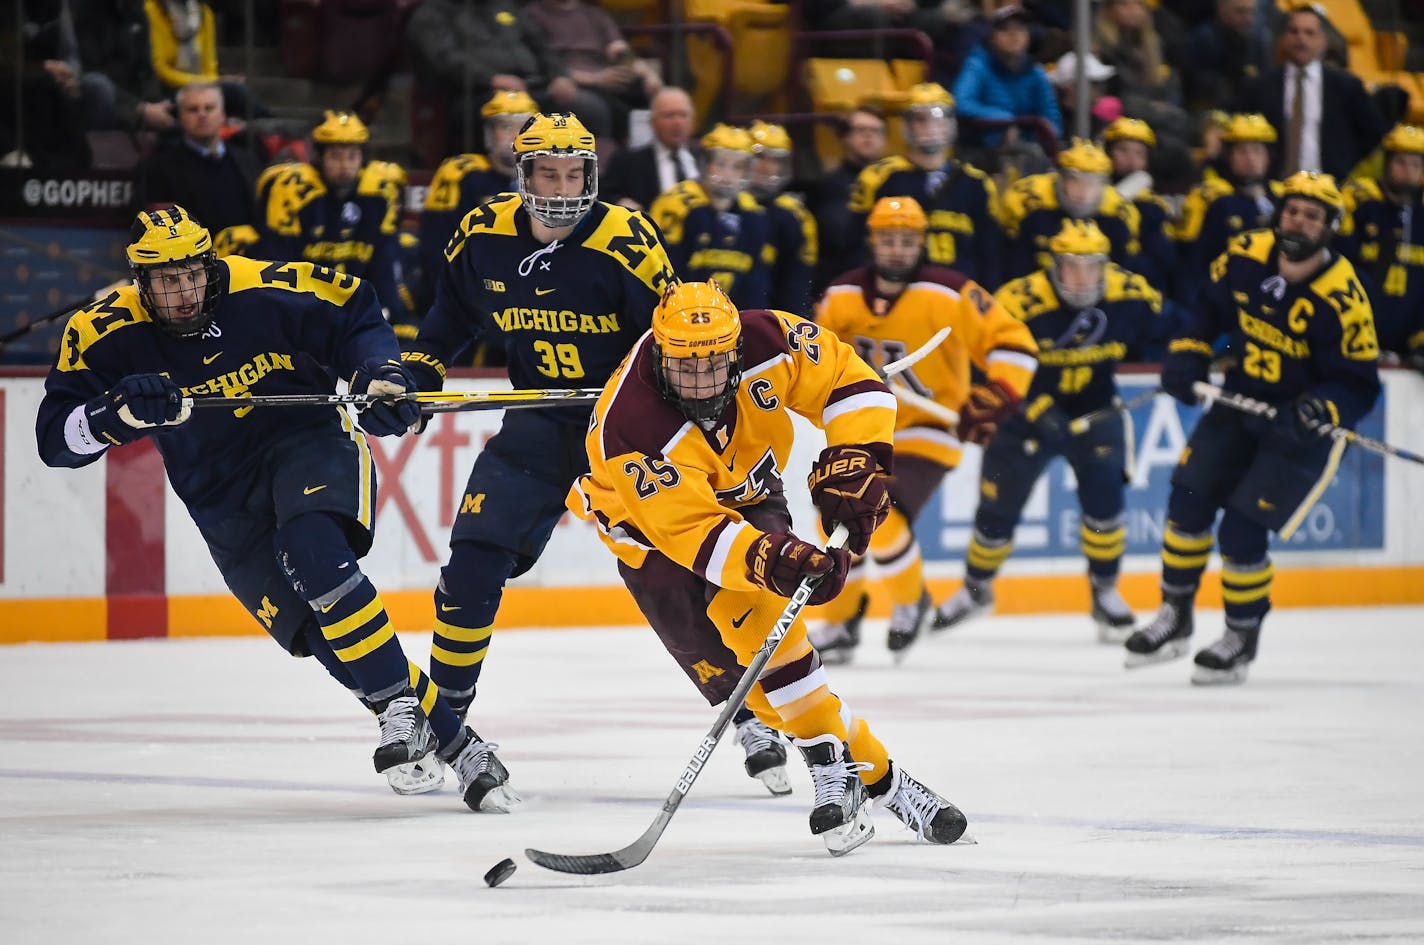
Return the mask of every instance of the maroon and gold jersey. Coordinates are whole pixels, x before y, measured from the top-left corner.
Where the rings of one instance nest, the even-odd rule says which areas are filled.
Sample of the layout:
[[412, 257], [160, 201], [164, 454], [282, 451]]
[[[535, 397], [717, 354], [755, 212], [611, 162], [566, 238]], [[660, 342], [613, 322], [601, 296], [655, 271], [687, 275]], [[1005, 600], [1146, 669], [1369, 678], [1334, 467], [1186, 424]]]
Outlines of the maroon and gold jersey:
[[[848, 272], [829, 286], [818, 307], [816, 322], [856, 348], [864, 359], [878, 368], [919, 348], [944, 326], [952, 329], [945, 341], [898, 378], [910, 389], [957, 413], [967, 398], [971, 383], [971, 363], [1021, 397], [1026, 393], [1036, 367], [1037, 346], [1029, 329], [1005, 310], [990, 293], [958, 272], [937, 266], [922, 266], [901, 294], [891, 301], [876, 294], [872, 269], [865, 267]], [[921, 456], [951, 468], [958, 464], [962, 446], [944, 420], [911, 404], [902, 403], [897, 417], [894, 446], [897, 453]]]
[[595, 520], [604, 543], [626, 564], [638, 568], [653, 549], [717, 586], [738, 591], [761, 589], [748, 578], [745, 553], [761, 534], [738, 512], [782, 491], [781, 475], [791, 455], [794, 430], [790, 412], [797, 412], [825, 430], [829, 444], [881, 444], [888, 454], [895, 421], [896, 399], [854, 350], [814, 323], [781, 311], [742, 311], [743, 373], [734, 401], [710, 430], [685, 419], [676, 406], [661, 395], [655, 373], [657, 353], [651, 333], [645, 334], [611, 377], [594, 409], [586, 442], [591, 468], [570, 490], [567, 506], [581, 518]]

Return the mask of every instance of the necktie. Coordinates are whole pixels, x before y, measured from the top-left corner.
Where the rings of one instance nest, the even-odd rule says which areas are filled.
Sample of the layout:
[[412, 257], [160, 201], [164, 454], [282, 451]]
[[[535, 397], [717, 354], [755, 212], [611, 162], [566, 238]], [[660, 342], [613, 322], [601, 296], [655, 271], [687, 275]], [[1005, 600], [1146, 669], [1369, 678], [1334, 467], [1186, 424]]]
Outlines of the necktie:
[[676, 149], [670, 152], [670, 158], [673, 170], [674, 180], [674, 184], [680, 183], [687, 179], [681, 157], [681, 149]]
[[1288, 124], [1286, 147], [1283, 168], [1283, 177], [1294, 173], [1300, 169], [1300, 161], [1304, 115], [1304, 68], [1294, 65], [1293, 99]]

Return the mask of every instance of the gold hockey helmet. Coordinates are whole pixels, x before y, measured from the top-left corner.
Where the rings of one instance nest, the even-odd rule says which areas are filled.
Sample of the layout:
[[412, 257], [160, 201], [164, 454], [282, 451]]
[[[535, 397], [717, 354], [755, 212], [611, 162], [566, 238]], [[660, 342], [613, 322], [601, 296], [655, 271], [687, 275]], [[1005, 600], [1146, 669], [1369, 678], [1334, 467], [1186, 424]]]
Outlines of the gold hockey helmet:
[[690, 420], [700, 423], [709, 423], [718, 419], [734, 397], [741, 375], [742, 337], [740, 315], [735, 305], [714, 280], [703, 282], [676, 282], [669, 285], [652, 313], [652, 331], [657, 359], [655, 370], [660, 392]]
[[[179, 337], [199, 336], [212, 321], [216, 304], [223, 291], [217, 258], [210, 232], [181, 207], [175, 205], [167, 209], [138, 212], [131, 230], [132, 240], [126, 250], [129, 266], [145, 306], [159, 327]], [[165, 314], [178, 307], [183, 280], [193, 279], [196, 273], [188, 263], [200, 264], [204, 277], [203, 295], [193, 316], [175, 320]]]
[[370, 139], [369, 129], [356, 114], [348, 112], [327, 110], [323, 121], [312, 131], [312, 139], [318, 146], [339, 145], [366, 145]]
[[912, 196], [882, 197], [876, 202], [867, 218], [867, 226], [871, 232], [889, 229], [908, 229], [923, 233], [927, 230], [928, 224], [927, 218], [919, 203]]
[[[558, 228], [574, 225], [592, 209], [598, 194], [596, 140], [574, 113], [535, 113], [523, 126], [514, 141], [517, 188], [531, 217], [546, 226]], [[582, 191], [576, 196], [542, 196], [531, 193], [529, 186], [536, 160], [541, 157], [578, 158], [584, 162], [584, 179]]]
[[1149, 148], [1155, 148], [1157, 143], [1156, 136], [1153, 130], [1148, 123], [1142, 120], [1128, 117], [1119, 117], [1112, 122], [1104, 129], [1103, 138], [1105, 144], [1110, 145], [1119, 141], [1136, 141], [1145, 145]]

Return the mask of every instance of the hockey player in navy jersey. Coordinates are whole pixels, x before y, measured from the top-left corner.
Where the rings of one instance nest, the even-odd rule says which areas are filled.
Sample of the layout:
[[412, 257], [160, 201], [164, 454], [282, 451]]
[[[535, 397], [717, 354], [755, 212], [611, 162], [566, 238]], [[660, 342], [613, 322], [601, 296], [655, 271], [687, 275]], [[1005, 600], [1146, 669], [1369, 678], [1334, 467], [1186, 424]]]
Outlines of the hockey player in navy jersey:
[[748, 190], [755, 142], [748, 130], [720, 123], [701, 138], [700, 179], [681, 181], [654, 201], [649, 213], [666, 238], [669, 255], [681, 278], [696, 280], [714, 279], [739, 307], [757, 309], [767, 307], [771, 290], [771, 272], [777, 260], [767, 213]]
[[371, 135], [359, 117], [345, 112], [329, 112], [312, 133], [317, 162], [285, 164], [271, 179], [267, 198], [259, 208], [260, 243], [254, 252], [268, 259], [313, 262], [370, 281], [388, 318], [401, 322], [409, 318], [408, 306], [400, 294], [401, 274], [397, 236], [405, 174], [400, 167], [385, 161], [366, 161], [365, 148]]
[[[515, 388], [600, 387], [649, 325], [653, 307], [674, 273], [657, 229], [639, 213], [598, 201], [596, 142], [575, 115], [535, 114], [515, 138], [517, 191], [477, 205], [463, 220], [447, 246], [435, 302], [403, 358], [424, 391], [441, 388], [447, 367], [473, 342], [502, 345]], [[563, 511], [567, 488], [588, 467], [584, 441], [589, 408], [557, 408], [510, 412], [476, 459], [450, 536], [451, 552], [435, 591], [436, 617], [430, 675], [457, 712], [464, 715], [474, 697], [505, 582], [529, 569], [539, 557]]]
[[1286, 539], [1295, 532], [1334, 475], [1346, 443], [1317, 433], [1320, 423], [1351, 427], [1371, 408], [1381, 389], [1376, 366], [1379, 355], [1371, 302], [1350, 262], [1329, 248], [1344, 211], [1343, 197], [1330, 176], [1301, 172], [1287, 178], [1272, 229], [1247, 231], [1234, 238], [1210, 266], [1210, 281], [1193, 308], [1184, 332], [1172, 341], [1161, 374], [1163, 389], [1186, 404], [1198, 401], [1193, 384], [1207, 379], [1215, 339], [1225, 334], [1238, 360], [1227, 372], [1223, 388], [1276, 406], [1275, 420], [1220, 407], [1209, 410], [1197, 424], [1173, 474], [1162, 547], [1162, 604], [1155, 618], [1126, 639], [1126, 666], [1135, 667], [1184, 655], [1193, 633], [1193, 601], [1212, 549], [1214, 523], [1222, 560], [1222, 588], [1226, 628], [1222, 638], [1195, 654], [1194, 684], [1241, 683], [1257, 653], [1262, 622], [1269, 609], [1273, 570], [1267, 548], [1271, 531]]
[[[424, 674], [405, 658], [376, 589], [358, 566], [372, 543], [376, 477], [365, 436], [338, 406], [188, 409], [184, 397], [333, 393], [332, 374], [349, 379], [352, 391], [395, 396], [415, 389], [370, 283], [323, 266], [215, 257], [209, 232], [179, 207], [139, 213], [127, 253], [134, 280], [70, 318], [39, 410], [36, 429], [40, 456], [50, 466], [78, 468], [99, 460], [109, 449], [152, 436], [174, 491], [187, 507], [233, 595], [289, 654], [316, 657], [330, 674], [378, 714], [381, 736], [373, 758], [377, 772], [393, 772], [436, 751], [458, 773], [463, 799], [474, 809], [502, 806], [502, 779], [489, 746], [467, 729]], [[360, 425], [371, 435], [402, 435], [420, 416], [412, 400], [366, 407]], [[392, 787], [405, 794], [423, 786], [393, 778]]]
[[927, 263], [951, 268], [991, 290], [999, 284], [1002, 272], [1003, 235], [998, 218], [998, 193], [992, 178], [979, 169], [952, 156], [957, 134], [954, 98], [938, 83], [919, 83], [909, 90], [903, 116], [907, 149], [904, 154], [887, 157], [866, 167], [857, 179], [849, 204], [862, 226], [878, 200], [888, 196], [910, 196], [921, 205], [929, 221], [926, 249]]
[[786, 128], [758, 120], [749, 129], [754, 144], [749, 188], [766, 213], [775, 256], [770, 272], [769, 307], [809, 318], [814, 302], [812, 295], [812, 277], [818, 258], [818, 235], [816, 222], [799, 197], [785, 192], [792, 175], [792, 144]]
[[1039, 364], [1021, 410], [1002, 425], [983, 453], [980, 477], [980, 498], [967, 554], [965, 585], [940, 608], [934, 627], [945, 630], [993, 607], [993, 580], [1013, 550], [1013, 536], [1033, 487], [1055, 456], [1063, 455], [1075, 473], [1081, 510], [1080, 544], [1087, 561], [1093, 616], [1101, 642], [1121, 644], [1132, 630], [1133, 615], [1116, 589], [1122, 555], [1126, 550], [1125, 481], [1131, 467], [1132, 433], [1126, 414], [1118, 414], [1077, 432], [1070, 428], [1071, 418], [1109, 407], [1117, 400], [1116, 365], [1154, 331], [1162, 297], [1143, 277], [1108, 262], [1110, 242], [1092, 220], [1066, 220], [1049, 244], [1054, 260], [1052, 267], [1006, 283], [996, 295], [998, 303], [1031, 330], [1039, 348]]
[[427, 190], [420, 222], [420, 252], [425, 276], [421, 309], [426, 310], [434, 299], [436, 278], [443, 265], [443, 252], [464, 216], [479, 203], [500, 193], [511, 192], [515, 189], [515, 175], [513, 141], [520, 128], [539, 109], [532, 97], [525, 91], [499, 90], [481, 108], [485, 150], [483, 154], [463, 153], [446, 158], [438, 167]]

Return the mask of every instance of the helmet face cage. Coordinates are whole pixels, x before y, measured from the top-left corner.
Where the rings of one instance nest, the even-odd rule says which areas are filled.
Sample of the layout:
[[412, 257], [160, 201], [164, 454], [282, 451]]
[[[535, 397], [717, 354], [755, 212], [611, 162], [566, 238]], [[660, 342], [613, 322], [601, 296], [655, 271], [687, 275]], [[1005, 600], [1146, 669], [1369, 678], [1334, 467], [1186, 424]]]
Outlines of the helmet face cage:
[[957, 135], [957, 125], [953, 109], [943, 104], [909, 105], [902, 113], [904, 136], [908, 144], [917, 151], [928, 154], [938, 153], [952, 147]]
[[729, 201], [748, 188], [751, 170], [752, 156], [750, 152], [736, 149], [716, 147], [704, 150], [701, 182], [711, 197]]
[[[151, 265], [130, 263], [130, 268], [144, 305], [159, 328], [176, 337], [189, 338], [201, 335], [212, 322], [217, 302], [221, 296], [220, 273], [215, 251], [209, 250], [186, 260], [177, 260]], [[186, 282], [181, 276], [194, 270], [188, 263], [199, 263], [203, 274], [204, 285], [195, 316], [176, 321], [163, 314], [185, 305], [187, 295]], [[173, 275], [179, 275], [176, 285], [169, 285], [166, 270], [174, 270]]]
[[665, 398], [676, 404], [683, 416], [696, 423], [707, 424], [717, 421], [734, 398], [741, 381], [743, 340], [739, 335], [733, 350], [700, 356], [680, 357], [668, 354], [659, 343], [654, 342], [657, 364], [656, 375], [660, 391]]
[[[1104, 296], [1107, 254], [1096, 254], [1060, 253], [1054, 255], [1054, 261], [1050, 271], [1050, 279], [1060, 299], [1071, 308], [1082, 309], [1095, 305]], [[1087, 266], [1097, 266], [1096, 279], [1087, 280], [1088, 285], [1068, 286], [1064, 277], [1066, 270], [1083, 268]]]
[[1056, 188], [1060, 206], [1073, 219], [1082, 219], [1094, 215], [1100, 207], [1108, 182], [1108, 175], [1065, 169], [1059, 172]]
[[758, 198], [767, 199], [777, 196], [784, 190], [790, 181], [791, 156], [789, 151], [766, 148], [760, 148], [754, 155], [751, 166], [750, 189]]
[[[517, 189], [530, 216], [545, 226], [559, 228], [577, 224], [592, 208], [598, 196], [597, 157], [595, 152], [582, 149], [545, 149], [518, 153], [517, 172]], [[543, 196], [533, 193], [530, 187], [537, 159], [542, 157], [551, 158], [577, 157], [583, 159], [584, 183], [580, 193], [573, 196]]]

